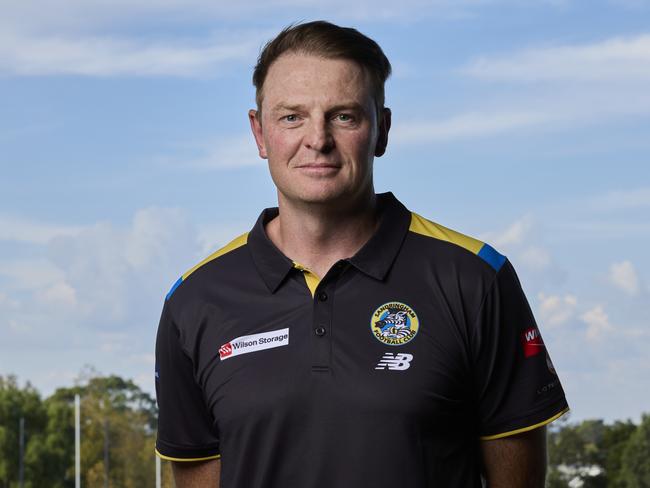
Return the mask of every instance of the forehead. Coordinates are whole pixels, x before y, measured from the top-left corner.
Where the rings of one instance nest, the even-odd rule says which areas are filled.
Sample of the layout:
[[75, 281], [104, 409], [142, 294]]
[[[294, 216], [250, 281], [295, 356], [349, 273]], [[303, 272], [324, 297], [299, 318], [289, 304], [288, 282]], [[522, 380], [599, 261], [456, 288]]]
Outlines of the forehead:
[[329, 59], [311, 55], [291, 53], [280, 56], [270, 67], [263, 85], [263, 106], [271, 108], [279, 103], [288, 104], [337, 103], [354, 102], [364, 105], [371, 100], [370, 86], [367, 74], [361, 66], [353, 61], [345, 59]]

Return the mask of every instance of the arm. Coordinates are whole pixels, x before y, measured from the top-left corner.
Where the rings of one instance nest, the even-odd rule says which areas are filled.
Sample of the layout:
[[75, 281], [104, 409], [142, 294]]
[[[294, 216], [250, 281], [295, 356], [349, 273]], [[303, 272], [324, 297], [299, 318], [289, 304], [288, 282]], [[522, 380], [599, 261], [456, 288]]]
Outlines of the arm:
[[221, 463], [219, 458], [206, 461], [188, 462], [172, 462], [172, 466], [175, 482], [177, 488], [220, 488], [220, 469]]
[[542, 426], [527, 432], [498, 439], [481, 441], [481, 450], [487, 486], [491, 488], [544, 488], [547, 461], [546, 456], [546, 427]]

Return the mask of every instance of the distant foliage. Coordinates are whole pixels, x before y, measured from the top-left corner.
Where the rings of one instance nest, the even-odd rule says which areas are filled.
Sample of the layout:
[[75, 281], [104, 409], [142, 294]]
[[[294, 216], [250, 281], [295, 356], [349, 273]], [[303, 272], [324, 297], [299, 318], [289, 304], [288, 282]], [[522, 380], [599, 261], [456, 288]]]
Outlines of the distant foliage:
[[622, 459], [620, 478], [623, 486], [631, 488], [650, 488], [650, 415], [644, 415], [641, 423], [637, 429], [633, 432], [624, 448]]
[[630, 421], [618, 421], [612, 424], [606, 424], [601, 420], [588, 420], [572, 425], [562, 421], [551, 427], [549, 434], [549, 470], [546, 484], [548, 488], [650, 488], [650, 416], [644, 416], [640, 426]]
[[[79, 394], [81, 398], [81, 480], [84, 487], [105, 487], [105, 447], [108, 453], [108, 487], [113, 488], [155, 487], [155, 467], [154, 448], [157, 414], [156, 401], [131, 381], [115, 376], [101, 376], [90, 369], [81, 374], [83, 378], [76, 387], [58, 389], [44, 401], [28, 382], [22, 389], [14, 376], [0, 377], [0, 488], [17, 488], [19, 477], [19, 419], [23, 416], [25, 424], [24, 488], [74, 488], [74, 395]], [[163, 488], [173, 487], [168, 463], [163, 462]]]

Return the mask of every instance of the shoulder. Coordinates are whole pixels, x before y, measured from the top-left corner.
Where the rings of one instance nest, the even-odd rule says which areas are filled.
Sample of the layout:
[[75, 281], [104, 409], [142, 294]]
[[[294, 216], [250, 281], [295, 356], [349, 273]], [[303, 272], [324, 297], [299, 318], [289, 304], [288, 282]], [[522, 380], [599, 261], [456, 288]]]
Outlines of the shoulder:
[[189, 281], [191, 276], [195, 276], [199, 274], [199, 270], [203, 270], [209, 267], [219, 266], [233, 256], [234, 252], [247, 244], [249, 232], [246, 232], [231, 240], [229, 243], [215, 251], [185, 272], [184, 272], [172, 286], [164, 299], [167, 301], [174, 295], [179, 288]]
[[494, 272], [498, 272], [508, 259], [488, 244], [480, 240], [444, 226], [426, 218], [412, 211], [409, 229], [409, 233], [422, 237], [423, 245], [439, 253], [442, 249], [446, 251], [444, 255], [445, 260], [454, 259], [466, 261], [483, 266], [488, 265]]

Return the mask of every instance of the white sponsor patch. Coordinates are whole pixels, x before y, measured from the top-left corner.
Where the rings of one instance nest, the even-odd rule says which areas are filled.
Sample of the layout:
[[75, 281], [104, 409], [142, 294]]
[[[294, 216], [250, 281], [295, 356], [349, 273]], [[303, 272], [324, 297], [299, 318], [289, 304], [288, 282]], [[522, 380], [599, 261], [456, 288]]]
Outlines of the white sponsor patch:
[[219, 349], [220, 360], [224, 360], [234, 356], [267, 349], [288, 345], [289, 343], [289, 328], [238, 337], [223, 345]]

